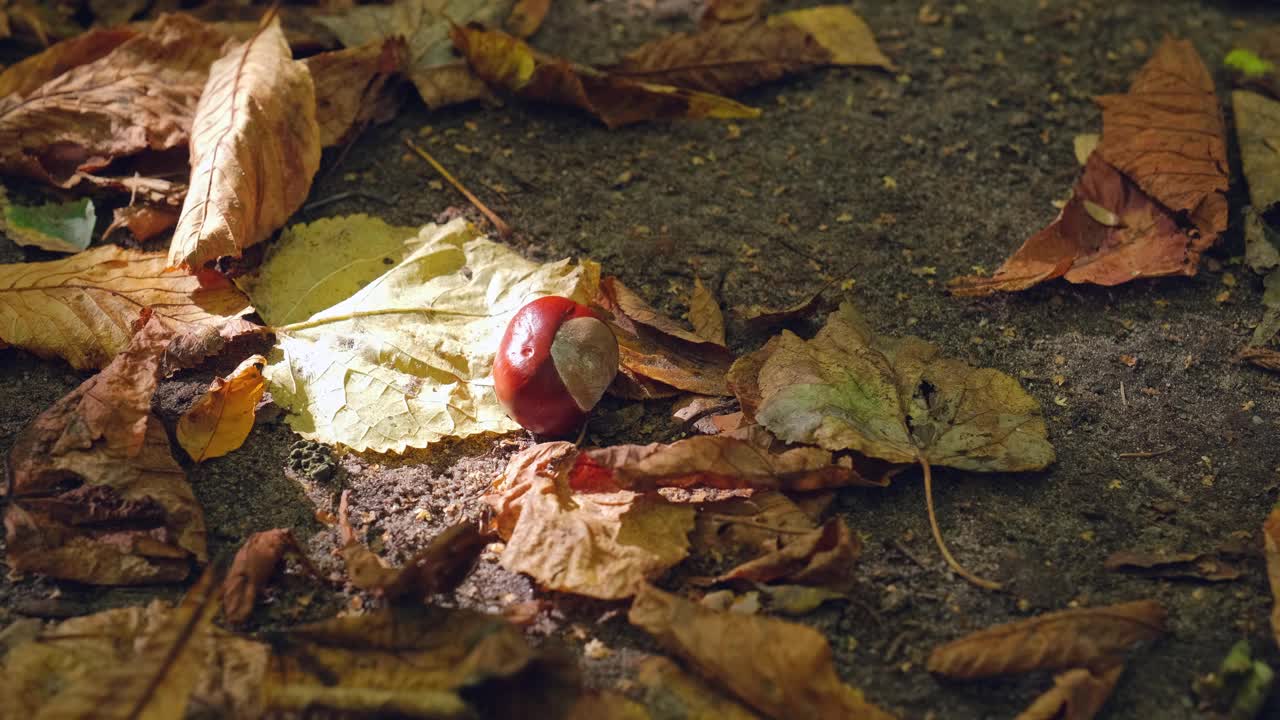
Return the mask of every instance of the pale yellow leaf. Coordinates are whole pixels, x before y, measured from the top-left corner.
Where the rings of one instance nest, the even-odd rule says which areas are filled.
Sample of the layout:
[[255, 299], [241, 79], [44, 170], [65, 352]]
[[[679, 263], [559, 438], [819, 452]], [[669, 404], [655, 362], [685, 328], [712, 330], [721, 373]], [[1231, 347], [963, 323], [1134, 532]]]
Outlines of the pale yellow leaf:
[[447, 437], [463, 437], [486, 432], [511, 432], [519, 429], [496, 400], [491, 377], [493, 358], [508, 321], [520, 307], [539, 297], [556, 294], [584, 302], [590, 273], [566, 260], [542, 265], [525, 259], [509, 249], [481, 237], [460, 218], [444, 226], [428, 225], [421, 230], [421, 246], [352, 296], [302, 321], [276, 327], [277, 342], [265, 373], [273, 398], [290, 411], [289, 424], [306, 438], [356, 449], [400, 452], [409, 447], [423, 447]]
[[268, 324], [283, 325], [301, 321], [326, 308], [346, 299], [400, 261], [418, 239], [418, 228], [392, 226], [375, 217], [358, 214], [320, 219], [311, 223], [292, 225], [285, 229], [256, 273], [237, 279], [237, 283], [252, 299], [259, 313]]

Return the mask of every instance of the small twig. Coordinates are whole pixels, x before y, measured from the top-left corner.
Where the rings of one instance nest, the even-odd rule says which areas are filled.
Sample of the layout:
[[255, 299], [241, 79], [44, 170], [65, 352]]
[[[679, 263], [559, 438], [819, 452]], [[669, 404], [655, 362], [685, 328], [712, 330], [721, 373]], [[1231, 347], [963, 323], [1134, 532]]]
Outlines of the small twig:
[[1170, 447], [1161, 450], [1136, 452], [1119, 453], [1116, 457], [1123, 459], [1142, 459], [1156, 457], [1170, 452], [1174, 449]]
[[500, 236], [504, 239], [510, 236], [513, 229], [495, 213], [485, 205], [472, 193], [455, 178], [427, 152], [416, 145], [410, 139], [405, 138], [404, 143], [432, 166], [435, 170], [493, 223]]
[[681, 436], [689, 432], [698, 421], [707, 417], [724, 413], [733, 412], [741, 408], [737, 400], [728, 400], [712, 407], [705, 408], [685, 420], [666, 437], [668, 441]]
[[927, 571], [931, 569], [926, 563], [905, 546], [906, 545], [895, 538], [891, 543], [893, 547], [921, 568]]
[[307, 212], [323, 206], [329, 204], [356, 197], [374, 200], [386, 204], [391, 204], [389, 200], [372, 194], [360, 191], [346, 191], [318, 200], [314, 201], [303, 206], [302, 211]]
[[982, 578], [969, 571], [956, 560], [949, 550], [944, 541], [937, 521], [932, 492], [932, 480], [931, 465], [922, 454], [916, 457], [923, 470], [924, 484], [928, 515], [932, 533], [938, 548], [947, 564], [955, 573], [975, 586], [989, 590], [1002, 590], [1002, 584]]
[[1123, 404], [1127, 407], [1127, 399], [1125, 391], [1125, 386], [1122, 380], [1120, 383], [1120, 393]]

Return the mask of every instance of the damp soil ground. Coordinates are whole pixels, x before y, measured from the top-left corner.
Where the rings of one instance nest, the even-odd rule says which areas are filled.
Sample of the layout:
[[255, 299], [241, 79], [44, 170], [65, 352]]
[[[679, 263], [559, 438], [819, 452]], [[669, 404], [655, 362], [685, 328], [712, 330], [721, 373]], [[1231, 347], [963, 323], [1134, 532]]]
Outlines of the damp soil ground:
[[[1059, 460], [1046, 472], [1002, 475], [939, 471], [935, 487], [942, 528], [955, 554], [976, 573], [1007, 582], [1007, 593], [978, 590], [948, 573], [930, 539], [920, 473], [907, 471], [888, 488], [844, 490], [833, 505], [866, 540], [860, 584], [849, 602], [829, 604], [801, 619], [829, 635], [843, 677], [904, 718], [1008, 718], [1051, 683], [1047, 674], [967, 684], [937, 680], [923, 664], [934, 645], [987, 625], [1063, 608], [1155, 597], [1170, 609], [1169, 636], [1133, 656], [1104, 718], [1198, 718], [1192, 681], [1215, 668], [1233, 643], [1245, 637], [1274, 665], [1280, 662], [1266, 619], [1271, 604], [1260, 549], [1259, 526], [1280, 492], [1280, 383], [1234, 358], [1260, 316], [1261, 282], [1238, 262], [1244, 250], [1237, 220], [1196, 277], [1143, 281], [1112, 288], [1053, 283], [1018, 294], [970, 301], [947, 296], [945, 279], [995, 265], [1050, 219], [1078, 173], [1072, 138], [1101, 128], [1092, 96], [1122, 90], [1164, 35], [1190, 38], [1213, 68], [1237, 36], [1280, 17], [1275, 3], [995, 1], [935, 2], [936, 23], [922, 22], [917, 3], [854, 1], [901, 71], [827, 69], [747, 93], [742, 99], [765, 110], [758, 121], [649, 124], [612, 132], [576, 112], [515, 102], [431, 112], [412, 99], [392, 123], [367, 131], [345, 155], [329, 151], [303, 220], [364, 211], [402, 225], [426, 223], [465, 203], [402, 145], [403, 137], [416, 138], [519, 231], [509, 242], [533, 259], [590, 256], [662, 309], [678, 316], [696, 276], [728, 307], [788, 304], [826, 286], [825, 309], [853, 300], [881, 332], [927, 337], [951, 355], [1017, 375], [1044, 407]], [[288, 458], [297, 438], [280, 415], [267, 413], [238, 452], [187, 470], [206, 513], [213, 554], [230, 555], [249, 532], [293, 527], [319, 564], [339, 577], [335, 529], [316, 520], [344, 487], [352, 491], [353, 515], [375, 550], [400, 562], [451, 521], [480, 514], [479, 494], [528, 437], [481, 438], [396, 458], [315, 451], [306, 463]], [[551, 602], [530, 633], [578, 648], [596, 638], [614, 652], [582, 659], [592, 683], [614, 687], [650, 643], [626, 624], [624, 606], [544, 593], [484, 560], [455, 600], [489, 610], [538, 596]], [[644, 40], [692, 27], [695, 8], [687, 2], [558, 0], [534, 44], [584, 62], [605, 63]], [[0, 626], [22, 616], [56, 618], [180, 595], [182, 587], [98, 589], [10, 573], [0, 579]], [[0, 351], [0, 451], [5, 452], [28, 421], [85, 378], [66, 366], [10, 349]], [[1103, 560], [1118, 550], [1206, 553], [1228, 546], [1244, 549], [1239, 580], [1215, 583], [1153, 579], [1107, 571]], [[275, 582], [252, 627], [282, 627], [376, 601], [290, 573]], [[671, 436], [670, 402], [606, 402], [592, 426], [593, 443], [646, 442]], [[243, 354], [167, 380], [156, 397], [157, 409], [170, 425], [215, 375], [233, 367]], [[747, 351], [767, 339], [731, 323], [733, 349]], [[45, 259], [0, 238], [0, 262]], [[1239, 182], [1232, 189], [1233, 208], [1244, 203]]]

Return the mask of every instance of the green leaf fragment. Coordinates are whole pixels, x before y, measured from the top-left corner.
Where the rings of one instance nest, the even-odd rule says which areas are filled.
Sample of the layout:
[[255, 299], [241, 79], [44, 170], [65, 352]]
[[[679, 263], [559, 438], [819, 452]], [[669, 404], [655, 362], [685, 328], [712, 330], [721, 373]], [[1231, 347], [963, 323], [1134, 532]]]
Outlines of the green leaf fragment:
[[74, 253], [82, 251], [90, 245], [96, 220], [95, 208], [91, 200], [87, 198], [78, 201], [37, 205], [24, 205], [11, 202], [0, 189], [0, 205], [3, 209], [3, 221], [0, 225], [0, 230], [19, 245], [32, 246], [54, 252]]
[[1255, 78], [1269, 74], [1275, 70], [1274, 64], [1262, 58], [1252, 51], [1238, 48], [1230, 51], [1224, 59], [1224, 66], [1239, 72], [1248, 78]]

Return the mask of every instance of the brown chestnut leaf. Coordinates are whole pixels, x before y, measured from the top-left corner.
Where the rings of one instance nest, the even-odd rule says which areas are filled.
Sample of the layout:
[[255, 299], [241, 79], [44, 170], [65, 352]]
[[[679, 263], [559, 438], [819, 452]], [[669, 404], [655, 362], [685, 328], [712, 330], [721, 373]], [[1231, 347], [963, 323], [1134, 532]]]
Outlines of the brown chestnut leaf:
[[888, 720], [892, 716], [866, 700], [861, 691], [843, 683], [835, 671], [831, 649], [823, 635], [806, 626], [767, 617], [715, 611], [647, 585], [638, 593], [627, 618], [654, 637], [663, 647], [678, 656], [703, 677], [727, 691], [753, 709], [771, 718], [857, 719], [862, 720]]
[[320, 132], [316, 120], [316, 89], [305, 64], [294, 60], [275, 16], [245, 43], [232, 45], [212, 66], [191, 126], [191, 166], [190, 185], [170, 247], [168, 264], [198, 269], [223, 256], [239, 257], [245, 248], [261, 242], [282, 226], [306, 198], [320, 161]]
[[130, 250], [105, 244], [61, 260], [39, 263], [23, 263], [0, 266], [0, 341], [45, 357], [61, 357], [78, 369], [101, 368], [129, 343], [132, 325], [144, 308], [153, 307], [154, 318], [178, 335], [209, 328], [238, 334], [244, 328], [236, 319], [253, 311], [244, 295], [218, 273], [207, 272], [195, 274], [166, 270], [165, 253]]
[[[640, 687], [645, 707], [670, 709], [670, 717], [728, 720], [758, 720], [759, 716], [734, 699], [721, 694], [716, 689], [684, 670], [672, 660], [659, 656], [650, 656], [640, 661], [637, 668], [636, 681]], [[640, 717], [647, 719], [652, 715], [646, 713]], [[598, 715], [585, 717], [605, 717]]]
[[[276, 636], [272, 661], [264, 679], [264, 696], [268, 715], [325, 712], [358, 717], [394, 715], [433, 718], [500, 717], [556, 717], [560, 715], [540, 707], [540, 700], [573, 682], [565, 670], [534, 652], [519, 629], [496, 616], [470, 610], [423, 606], [402, 606], [362, 615], [343, 616], [291, 629]], [[502, 706], [504, 702], [523, 702], [528, 715], [512, 714]]]
[[779, 581], [793, 584], [814, 586], [841, 592], [848, 592], [853, 586], [855, 564], [862, 551], [862, 543], [849, 529], [841, 518], [832, 518], [816, 529], [790, 540], [780, 549], [741, 564], [716, 578], [716, 582], [747, 581], [765, 583]]
[[715, 297], [702, 283], [700, 279], [695, 279], [694, 286], [690, 299], [689, 319], [694, 329], [695, 334], [701, 339], [722, 346], [726, 345], [725, 323], [723, 314]]
[[988, 628], [935, 648], [928, 659], [927, 668], [932, 673], [960, 679], [971, 679], [1039, 670], [1060, 670], [1083, 667], [1105, 669], [1121, 661], [1123, 654], [1139, 644], [1156, 640], [1165, 633], [1166, 610], [1159, 602], [1146, 600], [1101, 607], [1064, 610]]
[[622, 77], [538, 52], [519, 39], [503, 32], [456, 26], [449, 31], [454, 44], [466, 58], [473, 71], [488, 84], [501, 87], [523, 98], [577, 107], [594, 115], [611, 129], [651, 120], [677, 118], [709, 118], [730, 119], [759, 117], [759, 111], [718, 95]]
[[1274, 638], [1280, 645], [1280, 508], [1273, 508], [1265, 520], [1262, 528], [1268, 580], [1273, 599], [1273, 605], [1270, 618]]
[[210, 624], [217, 605], [212, 575], [193, 586], [177, 609], [157, 600], [147, 605], [118, 608], [68, 619], [40, 631], [30, 640], [12, 647], [5, 656], [5, 672], [0, 674], [0, 696], [6, 699], [5, 712], [7, 717], [109, 718], [183, 717], [187, 707], [225, 717], [258, 717], [261, 713], [259, 690], [268, 660], [268, 647], [223, 631]]
[[488, 93], [485, 85], [454, 52], [449, 37], [450, 24], [477, 22], [490, 27], [498, 26], [513, 8], [513, 0], [450, 0], [446, 3], [435, 0], [398, 0], [388, 5], [364, 4], [348, 8], [337, 14], [315, 17], [318, 22], [333, 32], [346, 47], [351, 48], [395, 37], [403, 37], [407, 44], [406, 74], [428, 107], [434, 109], [483, 97]]
[[243, 622], [251, 615], [258, 595], [275, 574], [286, 552], [292, 552], [315, 576], [319, 577], [302, 548], [289, 529], [279, 528], [254, 533], [245, 540], [235, 556], [220, 589], [223, 609], [227, 622], [234, 624]]
[[733, 95], [754, 86], [771, 82], [792, 74], [827, 65], [870, 66], [892, 69], [893, 65], [880, 51], [867, 24], [847, 6], [829, 5], [773, 15], [766, 19], [714, 25], [694, 34], [676, 33], [643, 45], [627, 55], [622, 62], [606, 69], [616, 76], [724, 95]]
[[616, 381], [610, 392], [627, 397], [635, 397], [637, 388], [641, 397], [659, 397], [667, 388], [672, 396], [681, 390], [708, 395], [729, 395], [725, 375], [732, 362], [732, 355], [723, 345], [711, 342], [657, 311], [618, 279], [611, 276], [600, 280], [598, 293], [590, 303], [614, 332], [619, 344], [622, 383], [629, 377], [637, 386], [633, 388]]
[[[187, 146], [193, 117], [212, 62], [218, 57], [224, 38], [218, 31], [186, 15], [166, 15], [145, 33], [134, 35], [100, 56], [101, 52], [119, 37], [96, 35], [89, 39], [68, 41], [75, 44], [54, 56], [33, 62], [24, 70], [33, 74], [31, 83], [14, 78], [11, 88], [26, 90], [36, 77], [49, 77], [37, 87], [0, 98], [0, 168], [67, 188], [82, 180], [82, 173], [93, 173], [120, 158], [149, 151], [158, 152]], [[63, 63], [99, 56], [54, 76]]]
[[689, 552], [688, 534], [694, 525], [693, 507], [668, 503], [657, 496], [647, 496], [627, 490], [604, 492], [576, 492], [569, 487], [565, 475], [577, 449], [569, 442], [553, 442], [534, 446], [513, 457], [485, 500], [496, 512], [494, 523], [498, 533], [507, 543], [499, 559], [505, 568], [528, 575], [548, 589], [605, 599], [629, 598], [639, 587], [684, 559]]
[[1053, 688], [1041, 695], [1014, 720], [1090, 720], [1095, 717], [1110, 696], [1124, 669], [1122, 663], [1096, 673], [1086, 669], [1073, 669], [1055, 676]]
[[394, 99], [383, 92], [390, 78], [403, 70], [407, 61], [407, 49], [403, 38], [393, 37], [350, 48], [323, 53], [309, 57], [303, 61], [315, 83], [316, 117], [320, 132], [320, 145], [326, 147], [348, 142], [372, 121], [390, 119], [397, 109]]
[[10, 454], [11, 479], [5, 520], [8, 561], [14, 569], [95, 584], [134, 584], [177, 581], [187, 577], [193, 562], [207, 561], [204, 517], [182, 470], [171, 456], [167, 433], [150, 408], [163, 355], [173, 333], [157, 316], [149, 316], [126, 349], [101, 371], [36, 418], [18, 438]]
[[0, 98], [15, 94], [25, 96], [49, 81], [76, 67], [95, 62], [138, 34], [136, 29], [118, 28], [95, 28], [62, 41], [4, 69], [0, 74]]
[[[1098, 97], [1104, 124], [1101, 141], [1088, 160], [1073, 197], [1052, 224], [1026, 241], [991, 277], [969, 276], [951, 280], [950, 289], [956, 295], [985, 295], [1000, 291], [1017, 291], [1060, 276], [1073, 283], [1115, 285], [1140, 277], [1196, 274], [1201, 253], [1215, 243], [1227, 222], [1226, 190], [1229, 182], [1224, 125], [1211, 76], [1190, 41], [1167, 39], [1137, 74], [1127, 94]], [[1183, 228], [1182, 216], [1194, 227]]]

